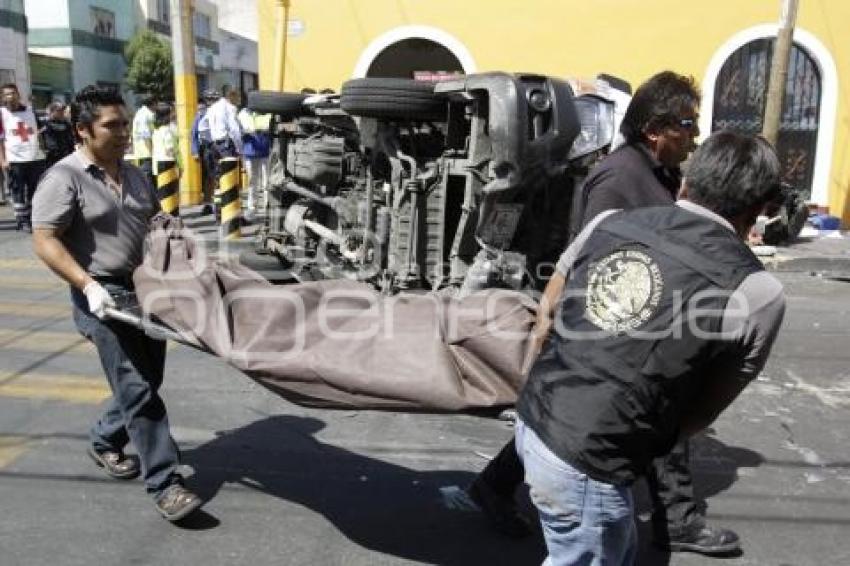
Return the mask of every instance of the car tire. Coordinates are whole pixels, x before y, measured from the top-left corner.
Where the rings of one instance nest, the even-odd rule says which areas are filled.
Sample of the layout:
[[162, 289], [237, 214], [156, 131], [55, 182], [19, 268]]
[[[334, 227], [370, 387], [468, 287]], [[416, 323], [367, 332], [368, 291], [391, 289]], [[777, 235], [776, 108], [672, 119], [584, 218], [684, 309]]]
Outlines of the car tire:
[[445, 121], [447, 116], [447, 103], [443, 94], [435, 93], [433, 83], [397, 78], [365, 78], [350, 80], [343, 84], [340, 101], [341, 108], [349, 115], [395, 121]]
[[303, 116], [310, 115], [310, 112], [303, 107], [303, 102], [307, 98], [304, 94], [272, 91], [262, 91], [258, 90], [249, 92], [247, 98], [247, 107], [251, 110], [264, 114], [273, 114], [281, 117], [282, 119], [287, 120]]

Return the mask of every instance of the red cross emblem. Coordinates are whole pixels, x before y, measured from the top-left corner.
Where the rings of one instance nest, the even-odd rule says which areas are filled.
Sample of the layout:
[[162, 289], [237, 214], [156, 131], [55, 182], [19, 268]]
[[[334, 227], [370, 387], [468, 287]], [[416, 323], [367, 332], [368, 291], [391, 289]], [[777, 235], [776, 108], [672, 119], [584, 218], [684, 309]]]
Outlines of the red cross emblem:
[[27, 142], [29, 140], [29, 136], [34, 133], [31, 127], [28, 126], [23, 122], [19, 120], [16, 129], [12, 130], [12, 133], [17, 134], [18, 138], [19, 136], [23, 142]]

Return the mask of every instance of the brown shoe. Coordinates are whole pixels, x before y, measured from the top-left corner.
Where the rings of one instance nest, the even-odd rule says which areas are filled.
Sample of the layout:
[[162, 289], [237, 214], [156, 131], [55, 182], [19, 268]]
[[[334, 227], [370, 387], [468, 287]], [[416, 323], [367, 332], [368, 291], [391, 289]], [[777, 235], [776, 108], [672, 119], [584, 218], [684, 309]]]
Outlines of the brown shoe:
[[197, 495], [178, 483], [175, 483], [165, 489], [156, 503], [156, 509], [164, 518], [172, 522], [178, 521], [183, 518], [191, 514], [201, 506], [203, 502]]
[[106, 474], [116, 479], [132, 479], [138, 476], [140, 469], [138, 461], [135, 457], [129, 457], [118, 451], [106, 451], [98, 452], [93, 447], [89, 447], [88, 452], [89, 455], [99, 467], [103, 468]]

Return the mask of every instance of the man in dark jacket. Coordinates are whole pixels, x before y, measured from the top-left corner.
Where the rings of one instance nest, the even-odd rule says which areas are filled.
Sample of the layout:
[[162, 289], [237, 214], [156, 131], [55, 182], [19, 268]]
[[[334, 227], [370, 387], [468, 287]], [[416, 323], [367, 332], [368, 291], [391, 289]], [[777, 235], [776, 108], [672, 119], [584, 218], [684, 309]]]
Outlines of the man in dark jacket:
[[677, 206], [649, 207], [625, 212], [605, 211], [589, 223], [565, 252], [544, 294], [543, 305], [559, 301], [553, 335], [546, 341], [518, 403], [516, 443], [541, 520], [551, 564], [633, 564], [637, 546], [631, 484], [651, 468], [652, 460], [668, 453], [676, 443], [709, 426], [763, 368], [785, 311], [781, 285], [766, 271], [744, 242], [758, 215], [779, 189], [779, 164], [775, 152], [764, 139], [718, 131], [694, 153]]
[[[604, 211], [673, 204], [681, 182], [680, 166], [694, 146], [694, 138], [698, 135], [697, 118], [699, 95], [692, 79], [665, 70], [653, 76], [638, 88], [626, 112], [620, 129], [626, 142], [604, 159], [589, 175], [582, 187], [581, 208], [573, 212], [575, 226], [582, 227]], [[687, 550], [709, 554], [724, 554], [739, 548], [739, 539], [733, 531], [707, 526], [702, 509], [695, 499], [689, 463], [689, 447], [686, 441], [677, 445], [667, 457], [658, 459], [647, 477], [654, 506], [653, 521], [656, 544], [670, 550]], [[497, 528], [516, 537], [529, 531], [522, 518], [516, 513], [513, 501], [514, 490], [523, 481], [524, 471], [511, 441], [485, 469], [470, 488], [470, 493]], [[536, 329], [540, 343], [547, 336], [549, 327], [542, 322]], [[548, 320], [548, 310], [541, 304], [541, 322]]]
[[42, 133], [46, 157], [47, 167], [51, 166], [73, 152], [75, 148], [75, 141], [71, 125], [65, 116], [65, 104], [54, 100], [47, 107], [47, 118]]

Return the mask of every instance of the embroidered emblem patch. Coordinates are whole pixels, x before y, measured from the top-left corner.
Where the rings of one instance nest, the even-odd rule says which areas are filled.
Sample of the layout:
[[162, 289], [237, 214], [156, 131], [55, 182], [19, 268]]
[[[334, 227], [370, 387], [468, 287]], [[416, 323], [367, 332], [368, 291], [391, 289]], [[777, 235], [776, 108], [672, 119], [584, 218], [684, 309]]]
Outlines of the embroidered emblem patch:
[[640, 250], [618, 250], [606, 256], [590, 267], [588, 275], [587, 298], [585, 316], [590, 322], [602, 329], [612, 333], [622, 333], [638, 328], [651, 318], [656, 310], [661, 298], [663, 287], [663, 278], [658, 265], [650, 256]]

